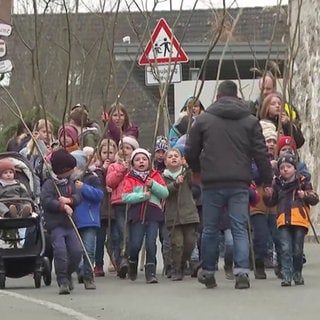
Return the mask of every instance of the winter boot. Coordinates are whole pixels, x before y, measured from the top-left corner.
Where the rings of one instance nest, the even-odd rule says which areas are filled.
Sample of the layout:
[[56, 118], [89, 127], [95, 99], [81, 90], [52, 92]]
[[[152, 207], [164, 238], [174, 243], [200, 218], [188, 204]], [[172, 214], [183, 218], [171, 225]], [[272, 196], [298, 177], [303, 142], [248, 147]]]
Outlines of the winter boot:
[[203, 270], [201, 267], [198, 271], [197, 277], [199, 282], [203, 284], [208, 288], [213, 288], [217, 286], [216, 279], [215, 281], [214, 271], [211, 271]]
[[21, 211], [21, 216], [22, 218], [26, 218], [30, 216], [32, 211], [32, 207], [29, 205], [25, 205]]
[[104, 277], [105, 275], [105, 273], [103, 269], [103, 265], [95, 265], [94, 270], [95, 277]]
[[122, 259], [119, 266], [117, 273], [117, 276], [122, 279], [125, 279], [128, 272], [129, 265], [128, 262], [127, 258], [122, 258]]
[[157, 283], [158, 283], [158, 281], [156, 277], [156, 271], [155, 264], [151, 263], [147, 263], [145, 266], [145, 272], [146, 282], [150, 284]]
[[283, 287], [287, 287], [291, 286], [291, 284], [292, 278], [290, 274], [286, 274], [282, 273], [282, 277], [281, 286]]
[[15, 205], [10, 205], [9, 208], [9, 216], [12, 218], [16, 218], [18, 217], [18, 213], [17, 209]]
[[137, 278], [137, 274], [138, 262], [136, 261], [130, 261], [129, 259], [129, 266], [128, 275], [130, 280], [135, 281]]
[[241, 274], [236, 275], [235, 289], [246, 289], [250, 288], [250, 283], [249, 279], [248, 274], [244, 273], [239, 273]]
[[70, 290], [68, 285], [65, 283], [63, 283], [59, 285], [59, 295], [65, 295], [70, 294]]
[[197, 276], [198, 270], [200, 269], [201, 265], [201, 261], [192, 260], [190, 261], [191, 277], [196, 278]]
[[83, 277], [83, 281], [85, 289], [90, 290], [95, 290], [96, 288], [96, 287], [93, 275], [89, 275], [91, 276], [85, 276]]
[[172, 276], [171, 280], [174, 281], [179, 281], [183, 280], [184, 275], [183, 274], [182, 270], [180, 269], [175, 269], [172, 274]]
[[226, 262], [224, 266], [225, 276], [226, 279], [229, 280], [234, 280], [233, 267], [233, 263], [227, 262]]
[[255, 279], [266, 279], [267, 277], [266, 275], [264, 261], [262, 260], [256, 259], [258, 260], [255, 260], [256, 269], [254, 275], [255, 273]]

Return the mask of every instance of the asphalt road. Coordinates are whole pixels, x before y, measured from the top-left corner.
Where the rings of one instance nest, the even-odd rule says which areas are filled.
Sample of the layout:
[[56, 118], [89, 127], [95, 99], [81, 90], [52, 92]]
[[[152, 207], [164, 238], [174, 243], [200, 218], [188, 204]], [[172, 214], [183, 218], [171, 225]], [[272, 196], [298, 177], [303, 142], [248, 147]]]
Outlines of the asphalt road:
[[0, 290], [0, 304], [1, 320], [31, 319], [36, 320], [71, 320], [75, 319], [84, 320], [103, 319], [114, 320], [193, 320], [197, 319], [205, 320], [210, 319], [221, 320], [255, 320], [259, 319], [268, 320], [274, 319], [289, 320], [301, 319], [308, 320], [318, 319], [320, 311], [319, 301], [320, 275], [320, 245], [308, 243], [305, 250], [307, 259], [304, 269], [305, 286], [282, 288], [279, 281], [275, 276], [272, 269], [267, 271], [268, 280], [254, 280], [251, 273], [251, 288], [247, 290], [234, 290], [234, 281], [226, 280], [221, 266], [216, 275], [218, 287], [213, 289], [207, 289], [196, 280], [189, 277], [180, 282], [173, 282], [159, 275], [159, 284], [146, 284], [142, 271], [135, 283], [128, 280], [120, 280], [113, 274], [109, 274], [105, 277], [96, 279], [97, 290], [93, 291], [85, 290], [82, 285], [76, 283], [74, 291], [68, 296], [59, 296], [57, 283], [53, 280], [52, 285], [47, 287], [43, 285], [40, 289], [35, 290], [32, 275], [17, 279], [7, 278], [5, 290]]

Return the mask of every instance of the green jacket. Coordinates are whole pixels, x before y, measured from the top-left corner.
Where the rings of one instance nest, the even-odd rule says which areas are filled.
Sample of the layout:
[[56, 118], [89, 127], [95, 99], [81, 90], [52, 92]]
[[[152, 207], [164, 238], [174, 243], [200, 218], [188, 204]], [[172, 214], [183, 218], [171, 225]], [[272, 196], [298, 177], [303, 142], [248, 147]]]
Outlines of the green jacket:
[[169, 191], [169, 195], [166, 200], [165, 207], [165, 221], [168, 228], [173, 227], [178, 225], [182, 225], [194, 223], [199, 223], [199, 215], [194, 201], [192, 196], [192, 192], [191, 185], [192, 187], [191, 176], [191, 170], [187, 169], [183, 172], [184, 176], [184, 180], [182, 184], [178, 185], [175, 181], [174, 175], [167, 169], [166, 169], [163, 174], [164, 179], [167, 185]]

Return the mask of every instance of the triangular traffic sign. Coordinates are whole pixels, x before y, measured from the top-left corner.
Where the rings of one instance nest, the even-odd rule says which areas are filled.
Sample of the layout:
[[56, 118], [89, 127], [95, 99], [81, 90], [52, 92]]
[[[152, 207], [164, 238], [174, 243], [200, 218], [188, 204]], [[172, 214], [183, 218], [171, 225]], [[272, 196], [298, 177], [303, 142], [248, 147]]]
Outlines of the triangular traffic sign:
[[169, 26], [165, 20], [161, 18], [158, 23], [154, 30], [148, 43], [143, 53], [138, 62], [139, 65], [159, 64], [163, 64], [179, 62], [187, 62], [188, 58], [185, 52], [182, 48], [180, 44], [172, 32]]

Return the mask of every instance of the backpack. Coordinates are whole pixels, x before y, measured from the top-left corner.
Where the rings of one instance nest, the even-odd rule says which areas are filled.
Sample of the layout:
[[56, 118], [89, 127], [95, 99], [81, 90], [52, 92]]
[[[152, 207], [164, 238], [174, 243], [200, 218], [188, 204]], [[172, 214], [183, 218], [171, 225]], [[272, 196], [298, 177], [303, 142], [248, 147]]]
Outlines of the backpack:
[[79, 134], [78, 139], [81, 150], [83, 147], [88, 146], [94, 148], [98, 145], [100, 138], [100, 136], [97, 129], [96, 128], [92, 128], [89, 127], [85, 128], [81, 134]]

